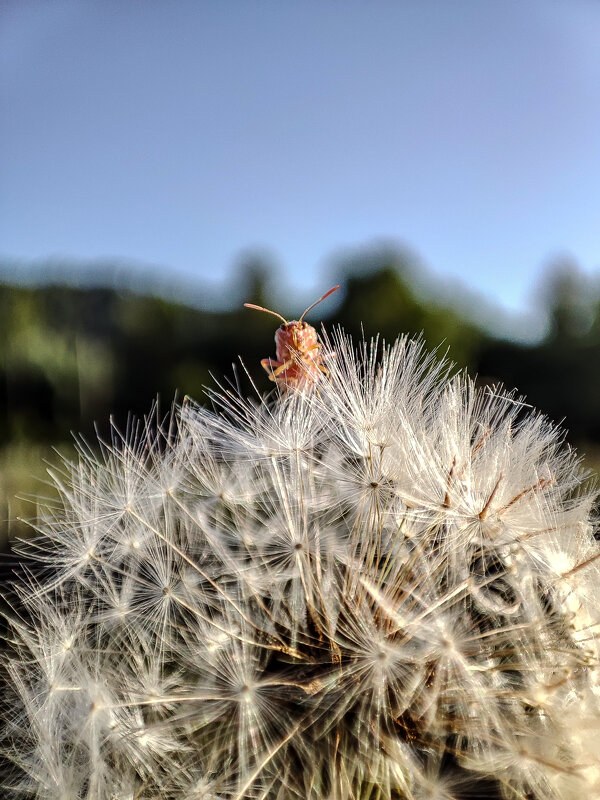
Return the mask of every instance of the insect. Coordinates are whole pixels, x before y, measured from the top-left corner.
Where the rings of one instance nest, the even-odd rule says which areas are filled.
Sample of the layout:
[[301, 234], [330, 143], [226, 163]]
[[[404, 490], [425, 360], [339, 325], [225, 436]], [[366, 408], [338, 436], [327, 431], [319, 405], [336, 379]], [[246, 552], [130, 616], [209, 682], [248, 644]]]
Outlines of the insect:
[[304, 318], [308, 312], [339, 288], [339, 285], [333, 287], [304, 311], [299, 320], [287, 321], [278, 313], [257, 305], [247, 303], [243, 306], [271, 314], [281, 319], [282, 323], [275, 333], [276, 359], [266, 358], [261, 360], [261, 365], [269, 374], [269, 379], [285, 390], [310, 388], [324, 374], [329, 374], [322, 362], [323, 357], [315, 328], [306, 322]]

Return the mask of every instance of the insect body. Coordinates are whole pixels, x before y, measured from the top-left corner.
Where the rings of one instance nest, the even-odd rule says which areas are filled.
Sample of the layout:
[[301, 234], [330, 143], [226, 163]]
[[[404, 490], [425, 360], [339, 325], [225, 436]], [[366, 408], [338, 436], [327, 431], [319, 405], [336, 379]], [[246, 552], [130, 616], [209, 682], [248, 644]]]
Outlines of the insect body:
[[269, 374], [269, 379], [285, 389], [304, 389], [313, 385], [328, 370], [322, 365], [323, 357], [315, 328], [304, 320], [305, 314], [339, 288], [335, 286], [305, 310], [299, 320], [286, 321], [281, 315], [268, 309], [245, 302], [246, 307], [272, 314], [283, 321], [275, 333], [276, 359], [266, 358], [261, 360], [261, 365]]

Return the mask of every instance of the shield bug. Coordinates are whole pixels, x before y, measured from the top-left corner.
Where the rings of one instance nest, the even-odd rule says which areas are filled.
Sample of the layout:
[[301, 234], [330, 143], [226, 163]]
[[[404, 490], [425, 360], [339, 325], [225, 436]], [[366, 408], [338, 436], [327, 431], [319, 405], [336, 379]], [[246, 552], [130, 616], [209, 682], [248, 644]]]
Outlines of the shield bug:
[[281, 319], [282, 323], [275, 333], [276, 359], [268, 358], [262, 359], [261, 364], [269, 375], [269, 379], [285, 390], [310, 388], [324, 374], [329, 374], [323, 363], [322, 347], [318, 340], [317, 332], [314, 327], [303, 320], [306, 314], [335, 291], [339, 289], [339, 285], [333, 287], [304, 311], [299, 320], [287, 321], [278, 313], [263, 307], [248, 303], [243, 306], [271, 314]]

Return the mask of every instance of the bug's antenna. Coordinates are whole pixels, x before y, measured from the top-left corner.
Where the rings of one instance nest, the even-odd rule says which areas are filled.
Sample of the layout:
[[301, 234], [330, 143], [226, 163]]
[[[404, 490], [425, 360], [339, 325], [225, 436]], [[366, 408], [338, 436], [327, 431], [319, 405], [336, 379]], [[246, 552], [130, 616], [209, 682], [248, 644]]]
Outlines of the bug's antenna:
[[308, 312], [334, 292], [340, 288], [340, 286], [336, 285], [328, 291], [321, 297], [306, 309], [303, 313], [299, 320], [300, 323]]
[[244, 303], [244, 306], [252, 309], [265, 312], [273, 315], [277, 317], [282, 320], [284, 324], [287, 324], [287, 320], [286, 320], [278, 313], [263, 307], [254, 304], [248, 303]]

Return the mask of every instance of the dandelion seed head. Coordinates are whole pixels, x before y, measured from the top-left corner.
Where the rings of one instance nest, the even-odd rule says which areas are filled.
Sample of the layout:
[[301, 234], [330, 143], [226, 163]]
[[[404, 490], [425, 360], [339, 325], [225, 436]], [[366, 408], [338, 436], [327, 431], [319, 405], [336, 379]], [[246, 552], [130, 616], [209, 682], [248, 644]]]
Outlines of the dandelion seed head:
[[1, 748], [13, 766], [5, 785], [10, 797], [129, 800], [454, 800], [483, 797], [528, 800], [600, 799], [600, 548], [595, 539], [594, 491], [561, 433], [516, 395], [477, 386], [417, 341], [353, 343], [340, 331], [322, 337], [328, 372], [302, 390], [246, 399], [227, 388], [210, 393], [211, 410], [188, 401], [162, 423], [154, 417], [114, 433], [97, 451], [80, 441], [78, 458], [53, 471], [62, 502], [39, 513], [35, 538], [20, 545], [36, 572], [18, 585], [3, 668], [7, 678]]

